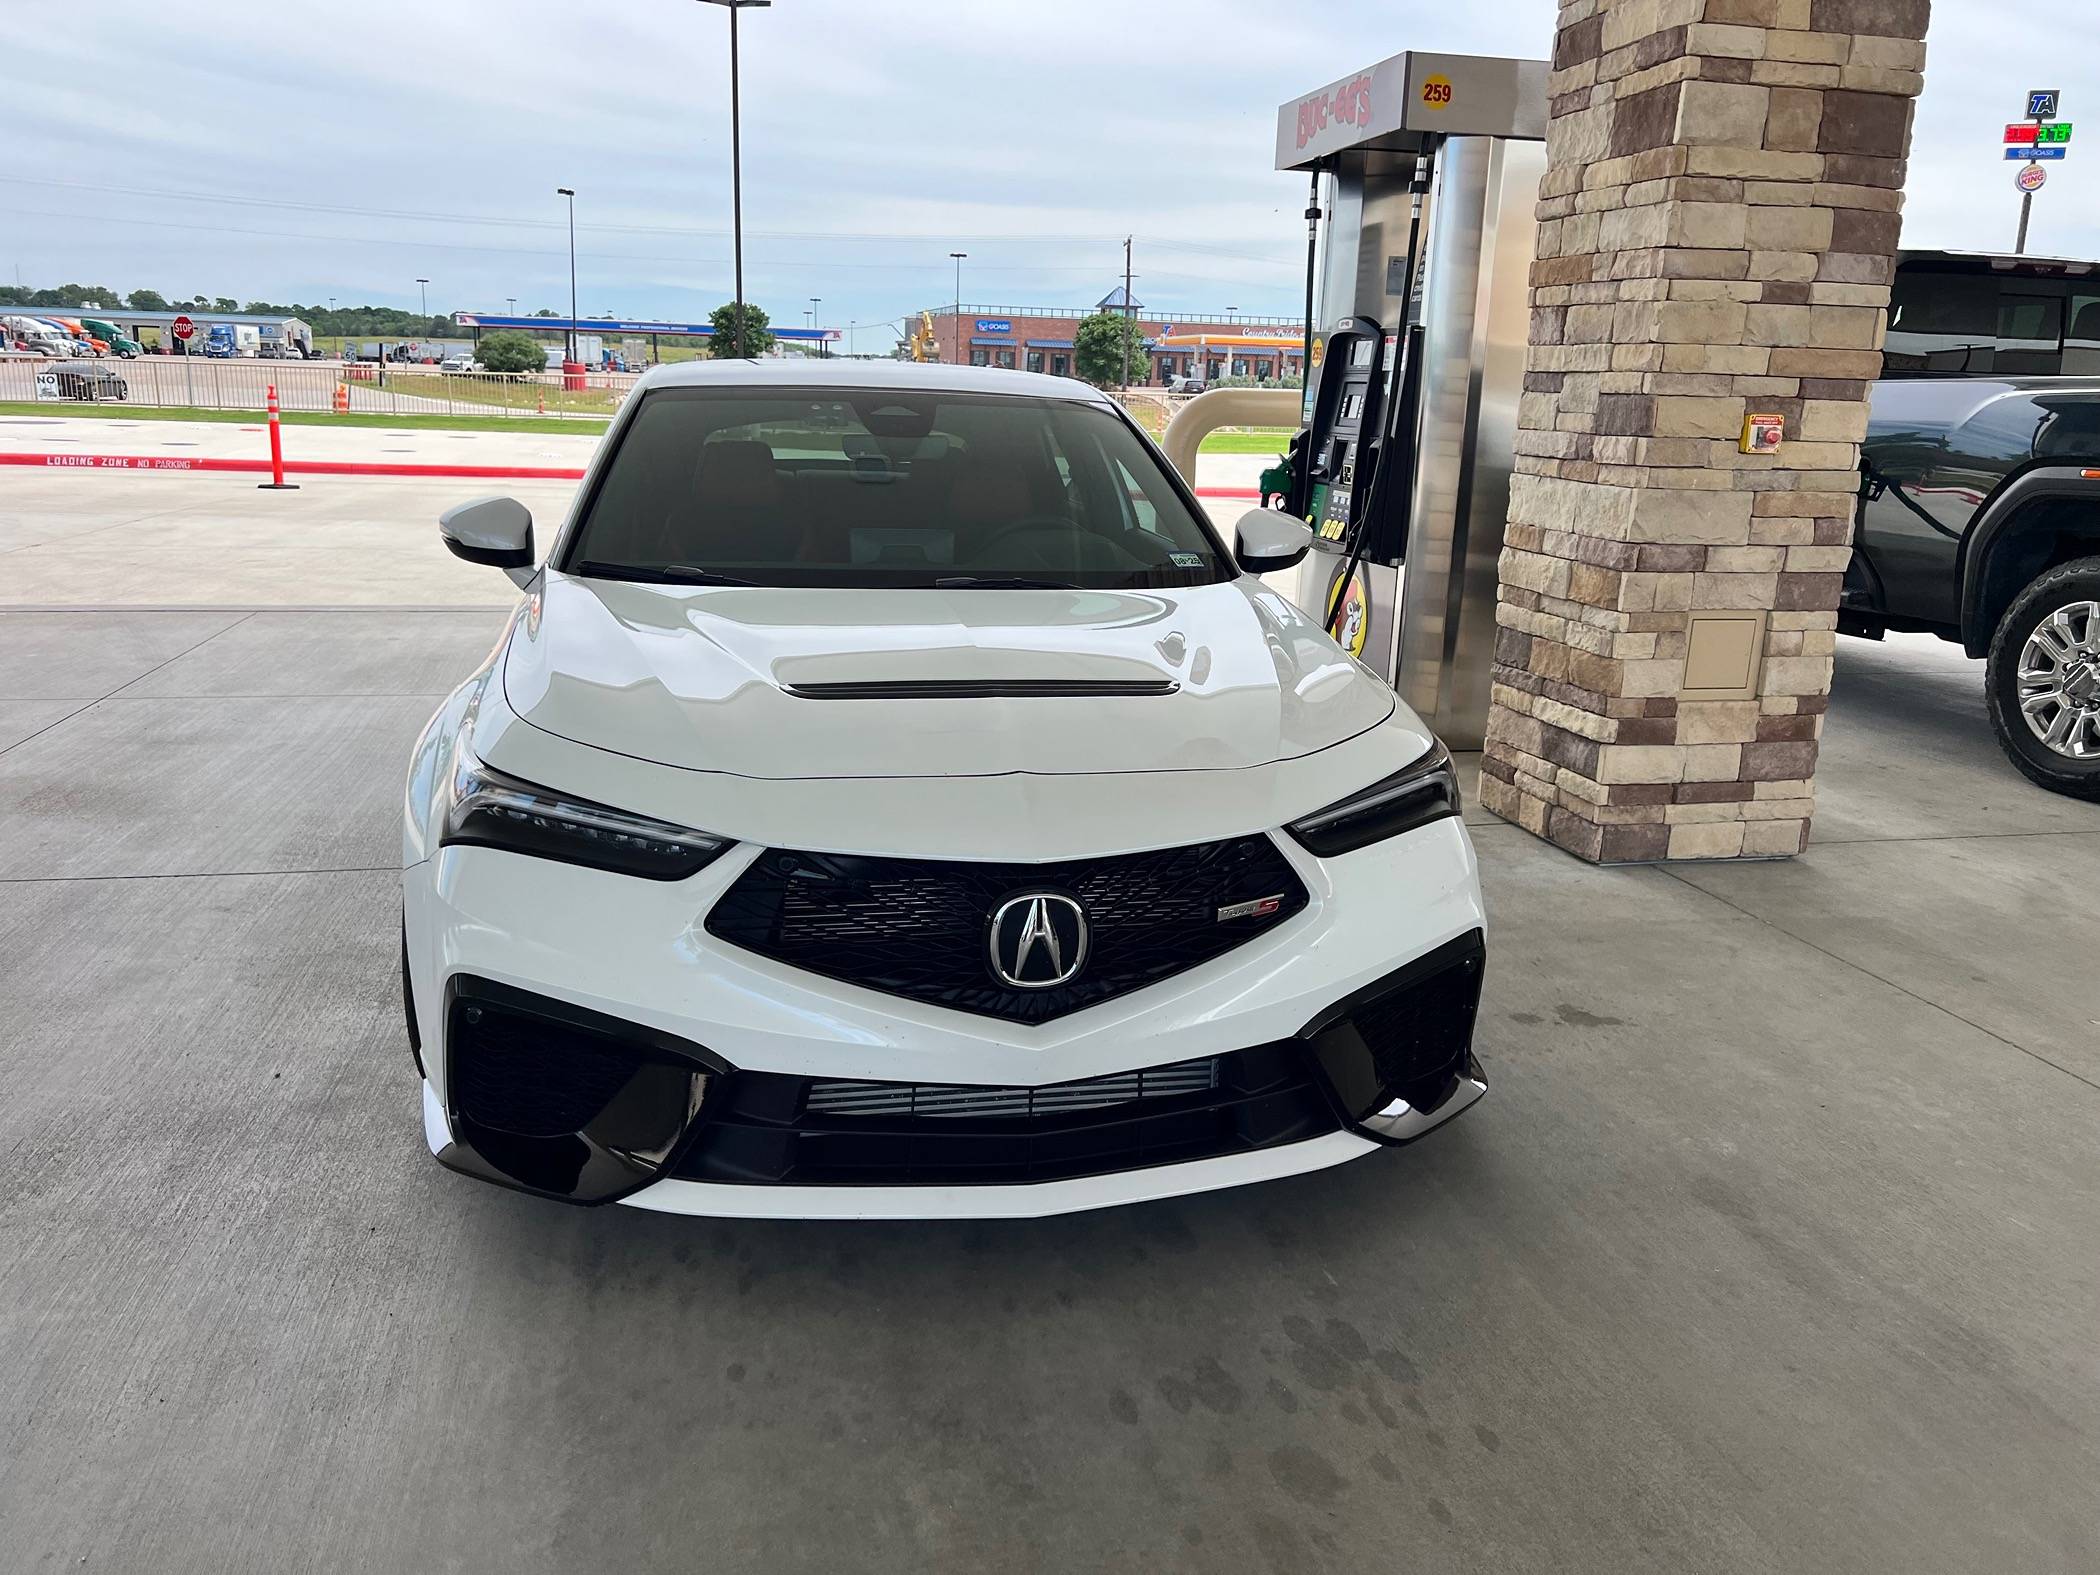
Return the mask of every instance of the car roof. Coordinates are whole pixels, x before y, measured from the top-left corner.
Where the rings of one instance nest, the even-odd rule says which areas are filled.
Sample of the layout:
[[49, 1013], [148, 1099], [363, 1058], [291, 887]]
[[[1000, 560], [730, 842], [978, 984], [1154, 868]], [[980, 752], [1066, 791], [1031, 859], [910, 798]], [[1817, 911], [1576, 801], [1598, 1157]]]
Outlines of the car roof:
[[1027, 371], [906, 361], [771, 357], [696, 361], [656, 367], [642, 377], [636, 390], [665, 387], [785, 387], [937, 393], [961, 393], [1063, 400], [1110, 407], [1114, 403], [1105, 393], [1082, 381]]

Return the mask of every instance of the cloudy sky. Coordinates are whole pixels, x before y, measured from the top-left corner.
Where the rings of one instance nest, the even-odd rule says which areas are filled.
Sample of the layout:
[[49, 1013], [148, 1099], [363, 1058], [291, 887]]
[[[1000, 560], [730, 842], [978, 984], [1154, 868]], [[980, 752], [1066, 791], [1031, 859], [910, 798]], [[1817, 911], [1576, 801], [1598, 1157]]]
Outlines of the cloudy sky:
[[[48, 30], [15, 29], [0, 46], [0, 277], [266, 299], [414, 305], [424, 275], [432, 310], [567, 307], [563, 184], [576, 188], [581, 311], [699, 316], [730, 293], [726, 13], [691, 0], [364, 0], [355, 6], [256, 0], [97, 0]], [[1062, 0], [782, 0], [742, 20], [747, 291], [779, 320], [798, 324], [813, 295], [824, 323], [877, 325], [951, 296], [950, 250], [965, 250], [963, 297], [987, 305], [1091, 305], [1120, 277], [1122, 235], [1134, 233], [1138, 297], [1154, 308], [1291, 315], [1301, 292], [1303, 186], [1270, 170], [1276, 104], [1403, 48], [1544, 55], [1554, 0]], [[2038, 201], [2033, 251], [2100, 256], [2100, 4], [2065, 0], [2041, 27], [1988, 0], [1937, 0], [1905, 236], [1907, 244], [2009, 249], [2018, 204], [1998, 135], [2031, 87], [2061, 87], [2067, 117], [2095, 122]]]

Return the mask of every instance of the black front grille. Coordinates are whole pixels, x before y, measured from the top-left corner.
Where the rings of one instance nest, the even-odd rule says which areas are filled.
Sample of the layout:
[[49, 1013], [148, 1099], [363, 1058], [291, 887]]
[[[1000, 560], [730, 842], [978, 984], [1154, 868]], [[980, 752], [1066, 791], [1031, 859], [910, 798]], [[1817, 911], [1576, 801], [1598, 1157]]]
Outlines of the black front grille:
[[[1304, 886], [1269, 837], [1257, 835], [1208, 844], [1055, 864], [984, 864], [896, 859], [768, 850], [717, 901], [706, 922], [708, 933], [776, 960], [839, 980], [937, 1005], [1025, 1023], [1039, 1023], [1148, 985], [1219, 956], [1295, 916], [1309, 901]], [[1008, 898], [1037, 890], [1067, 893], [1083, 907], [1091, 933], [1086, 963], [1075, 979], [1054, 988], [1024, 991], [1005, 986], [990, 970], [986, 941], [993, 912]], [[1243, 904], [1262, 904], [1266, 911], [1220, 920], [1219, 912]]]
[[711, 1088], [705, 1121], [677, 1163], [675, 1174], [692, 1180], [782, 1184], [995, 1184], [1039, 1182], [1233, 1154], [1316, 1137], [1339, 1127], [1301, 1045], [1295, 1041], [1157, 1068], [1035, 1088], [828, 1081], [765, 1073], [734, 1073]]

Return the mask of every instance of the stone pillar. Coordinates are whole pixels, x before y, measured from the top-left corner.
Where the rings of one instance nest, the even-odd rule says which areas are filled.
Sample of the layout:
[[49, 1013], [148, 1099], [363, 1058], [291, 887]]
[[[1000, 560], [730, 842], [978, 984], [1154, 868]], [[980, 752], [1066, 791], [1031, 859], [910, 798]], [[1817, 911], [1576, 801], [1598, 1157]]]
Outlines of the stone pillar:
[[[1792, 855], [1807, 845], [1816, 754], [1831, 677], [1840, 580], [1848, 559], [1870, 383], [1877, 375], [1929, 0], [1562, 0], [1550, 81], [1552, 100], [1527, 372], [1500, 580], [1496, 664], [1480, 795], [1485, 806], [1587, 859], [1605, 862]], [[1744, 453], [1747, 417], [1784, 418], [1776, 454]]]

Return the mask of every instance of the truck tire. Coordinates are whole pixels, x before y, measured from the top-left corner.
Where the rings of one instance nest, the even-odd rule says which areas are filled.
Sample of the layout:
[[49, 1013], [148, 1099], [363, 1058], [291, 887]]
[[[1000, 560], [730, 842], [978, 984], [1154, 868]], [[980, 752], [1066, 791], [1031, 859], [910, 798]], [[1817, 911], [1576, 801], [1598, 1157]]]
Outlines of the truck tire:
[[1988, 650], [1986, 677], [1987, 704], [1994, 732], [2005, 753], [2024, 775], [2050, 791], [2088, 800], [2100, 800], [2100, 557], [2087, 557], [2053, 567], [2025, 587], [1999, 620]]

